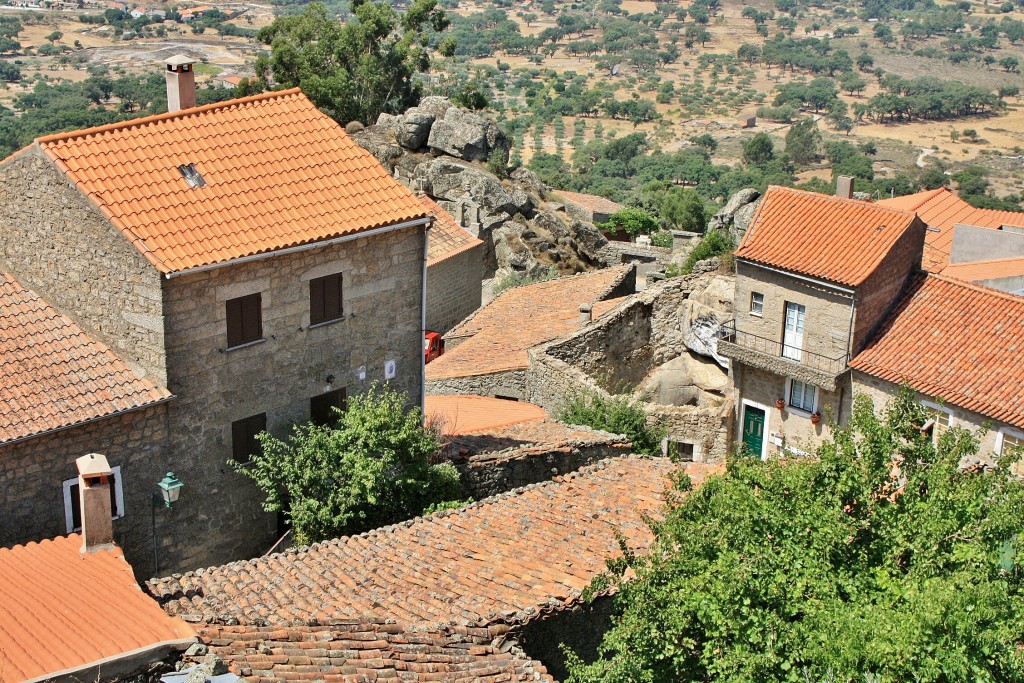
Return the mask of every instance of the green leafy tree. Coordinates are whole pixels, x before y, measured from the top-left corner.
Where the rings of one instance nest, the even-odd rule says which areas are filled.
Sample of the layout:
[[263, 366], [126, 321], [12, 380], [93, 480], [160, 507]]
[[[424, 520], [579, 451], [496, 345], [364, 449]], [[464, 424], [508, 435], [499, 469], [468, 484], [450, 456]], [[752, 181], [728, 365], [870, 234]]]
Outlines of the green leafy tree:
[[64, 34], [60, 31], [56, 30], [45, 36], [46, 40], [53, 44], [60, 40]]
[[661, 214], [665, 221], [676, 228], [693, 232], [703, 232], [707, 222], [707, 211], [704, 202], [698, 193], [692, 188], [681, 188], [675, 187], [665, 193], [661, 206]]
[[632, 236], [649, 234], [659, 230], [660, 226], [656, 218], [642, 209], [634, 208], [627, 208], [617, 212], [609, 217], [609, 221], [598, 226], [600, 229], [610, 232], [617, 232], [621, 230]]
[[444, 13], [434, 0], [415, 0], [402, 15], [386, 3], [367, 0], [353, 0], [351, 4], [352, 18], [342, 25], [321, 3], [310, 3], [302, 14], [280, 17], [257, 33], [257, 40], [272, 47], [270, 55], [257, 58], [256, 73], [264, 89], [268, 88], [271, 80], [280, 88], [300, 86], [318, 107], [340, 122], [359, 121], [373, 124], [381, 113], [397, 113], [415, 104], [420, 98], [420, 87], [413, 74], [429, 70], [428, 31], [441, 31], [449, 25]]
[[311, 423], [293, 426], [288, 439], [283, 441], [265, 432], [258, 435], [261, 448], [249, 464], [228, 461], [240, 473], [253, 480], [266, 496], [263, 507], [267, 511], [282, 511], [291, 524], [297, 544], [306, 544], [362, 531], [411, 518], [431, 506], [459, 498], [459, 474], [451, 464], [431, 464], [429, 458], [439, 450], [438, 437], [422, 426], [419, 410], [406, 410], [406, 396], [386, 386], [374, 386], [365, 394], [349, 398], [347, 410], [339, 413], [336, 424], [323, 426]]
[[631, 440], [633, 452], [655, 455], [661, 453], [661, 441], [665, 434], [664, 430], [658, 426], [651, 424], [642, 406], [638, 401], [626, 396], [608, 396], [591, 391], [582, 391], [569, 397], [557, 418], [564, 424], [586, 426], [616, 434], [624, 434]]
[[[1010, 472], [1012, 456], [1001, 460], [993, 472], [961, 471], [958, 464], [978, 453], [978, 437], [960, 428], [947, 431], [936, 443], [920, 430], [928, 415], [905, 389], [878, 415], [866, 397], [857, 397], [849, 426], [819, 448], [817, 459], [761, 460], [740, 456], [729, 459], [726, 475], [708, 480], [695, 492], [684, 475], [677, 476], [664, 521], [654, 524], [656, 539], [650, 556], [638, 559], [629, 554], [609, 564], [612, 571], [595, 588], [617, 587], [617, 614], [593, 664], [570, 661], [572, 683], [710, 681], [804, 682], [909, 681], [1018, 681], [1024, 679], [1024, 572], [1018, 563], [1024, 548], [1024, 483]], [[633, 579], [620, 579], [628, 567]]]
[[807, 164], [816, 162], [821, 141], [821, 135], [814, 120], [810, 118], [805, 118], [792, 125], [785, 138], [785, 150], [795, 164]]
[[748, 164], [755, 166], [764, 166], [775, 160], [774, 144], [771, 138], [767, 133], [762, 132], [756, 134], [743, 144], [743, 161]]

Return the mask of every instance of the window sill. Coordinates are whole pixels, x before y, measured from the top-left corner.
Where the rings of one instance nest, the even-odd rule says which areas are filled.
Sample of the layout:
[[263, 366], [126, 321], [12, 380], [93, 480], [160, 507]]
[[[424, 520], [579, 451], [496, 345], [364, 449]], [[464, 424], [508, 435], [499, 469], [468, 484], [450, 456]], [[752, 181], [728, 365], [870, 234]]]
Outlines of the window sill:
[[804, 417], [810, 419], [815, 411], [808, 411], [802, 408], [795, 406], [786, 403], [786, 410], [799, 416]]
[[752, 311], [749, 312], [750, 315], [756, 317], [761, 318], [763, 317], [763, 313]]
[[342, 322], [346, 320], [348, 316], [344, 315], [337, 318], [320, 322], [313, 324], [308, 325], [306, 329], [308, 330], [320, 328], [330, 326], [330, 325]]
[[225, 348], [225, 352], [231, 352], [247, 348], [261, 344], [268, 340], [265, 338], [262, 338], [234, 346]]

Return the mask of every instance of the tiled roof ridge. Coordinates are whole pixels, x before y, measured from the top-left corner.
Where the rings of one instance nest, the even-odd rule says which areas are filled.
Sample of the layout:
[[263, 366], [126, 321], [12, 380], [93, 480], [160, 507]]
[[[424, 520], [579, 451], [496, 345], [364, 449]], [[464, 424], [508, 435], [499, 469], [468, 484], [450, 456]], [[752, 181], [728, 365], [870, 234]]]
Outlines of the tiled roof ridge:
[[[1024, 297], [973, 282], [966, 281], [939, 273], [927, 273], [926, 277], [945, 282], [949, 284], [973, 290], [986, 295], [1002, 299], [1008, 302], [1018, 305], [1024, 304]], [[999, 261], [1010, 260], [1024, 260], [1023, 256], [1016, 259], [998, 259]]]
[[[612, 463], [624, 460], [654, 460], [655, 456], [633, 453], [629, 453], [602, 459], [592, 464], [542, 482], [530, 484], [512, 489], [453, 509], [443, 510], [347, 536], [343, 536], [246, 560], [240, 560], [220, 565], [215, 565], [194, 570], [178, 575], [172, 575], [175, 579], [203, 575], [208, 569], [239, 567], [288, 555], [303, 555], [324, 545], [339, 545], [348, 539], [363, 538], [390, 534], [402, 529], [426, 523], [431, 520], [459, 514], [466, 510], [492, 505], [504, 500], [517, 497], [529, 491], [552, 487], [605, 469]], [[153, 595], [162, 604], [181, 597], [172, 594], [161, 597]], [[159, 583], [169, 577], [153, 577], [144, 582], [146, 587]]]
[[[907, 211], [915, 211], [922, 206], [933, 200], [934, 198], [944, 194], [953, 194], [952, 191], [945, 187], [942, 187], [932, 190], [920, 192], [918, 200], [905, 209]], [[897, 196], [892, 199], [899, 199]]]
[[914, 211], [899, 209], [881, 205], [875, 202], [853, 198], [847, 198], [838, 196], [834, 194], [828, 194], [784, 186], [776, 185], [769, 185], [763, 197], [767, 197], [773, 190], [791, 194], [799, 194], [808, 197], [821, 200], [825, 200], [840, 204], [858, 206], [896, 214], [911, 218], [915, 215]]
[[[634, 267], [630, 264], [580, 272], [572, 275], [509, 288], [499, 293], [485, 306], [480, 307], [451, 330], [443, 336], [450, 338], [463, 336], [470, 337], [476, 334], [476, 332], [469, 334], [459, 334], [459, 331], [470, 323], [484, 311], [504, 297], [514, 292], [553, 285], [555, 283], [565, 283], [571, 280], [599, 273], [605, 270], [621, 270], [621, 275], [597, 294], [595, 301], [600, 301], [621, 284], [621, 279]], [[504, 370], [498, 370], [497, 372], [504, 372]]]
[[283, 90], [271, 91], [254, 95], [168, 112], [82, 129], [53, 134], [41, 137], [35, 139], [34, 144], [41, 145], [92, 135], [96, 135], [121, 129], [144, 126], [148, 124], [170, 119], [183, 118], [219, 109], [225, 109], [264, 100], [294, 95], [301, 92], [301, 88], [295, 87]]

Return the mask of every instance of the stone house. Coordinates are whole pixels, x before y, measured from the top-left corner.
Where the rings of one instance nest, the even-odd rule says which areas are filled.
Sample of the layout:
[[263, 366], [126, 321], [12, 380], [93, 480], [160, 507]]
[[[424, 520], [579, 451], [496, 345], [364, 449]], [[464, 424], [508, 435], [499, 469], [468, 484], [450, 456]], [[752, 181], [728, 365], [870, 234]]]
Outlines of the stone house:
[[[612, 215], [626, 208], [626, 207], [604, 197], [596, 195], [557, 190], [555, 195], [564, 201], [566, 213], [576, 219], [595, 224], [607, 222]], [[629, 240], [628, 234], [624, 239]], [[616, 236], [616, 240], [622, 237]]]
[[508, 289], [446, 334], [447, 352], [426, 366], [426, 394], [469, 394], [522, 400], [526, 398], [527, 349], [562, 336], [580, 324], [582, 306], [586, 311], [585, 317], [588, 321], [595, 303], [623, 296], [635, 291], [635, 269], [631, 266], [620, 266]]
[[767, 192], [736, 253], [735, 319], [724, 326], [717, 352], [731, 359], [731, 372], [736, 389], [737, 443], [760, 457], [779, 452], [809, 452], [822, 440], [830, 418], [843, 424], [849, 414], [854, 388], [848, 360], [863, 350], [920, 266], [926, 226], [915, 214], [860, 201], [772, 186]]
[[850, 363], [855, 391], [870, 396], [876, 408], [883, 406], [905, 383], [917, 391], [919, 400], [931, 411], [932, 419], [924, 427], [937, 439], [949, 427], [962, 426], [980, 435], [980, 460], [1006, 454], [1010, 447], [1024, 445], [1024, 391], [1021, 387], [1021, 357], [1018, 341], [1024, 337], [1024, 298], [940, 275], [917, 276], [884, 324], [878, 335]]
[[426, 312], [427, 318], [426, 329], [444, 334], [480, 307], [482, 300], [482, 283], [484, 272], [484, 242], [471, 234], [457, 222], [454, 217], [425, 194], [420, 194], [419, 199], [433, 220], [428, 241]]
[[[431, 219], [418, 199], [295, 88], [43, 138], [0, 163], [0, 264], [90, 336], [112, 350], [139, 379], [176, 397], [163, 406], [167, 447], [152, 458], [187, 484], [182, 502], [157, 518], [162, 568], [186, 568], [258, 554], [269, 548], [280, 533], [277, 520], [260, 509], [260, 491], [226, 463], [230, 459], [245, 461], [254, 447], [254, 434], [264, 429], [281, 434], [291, 423], [319, 417], [374, 381], [388, 381], [417, 404], [422, 400], [426, 235]], [[171, 58], [167, 71], [169, 102], [194, 102], [194, 77], [188, 60]], [[123, 481], [144, 500], [157, 479]], [[125, 543], [129, 558], [147, 548]]]

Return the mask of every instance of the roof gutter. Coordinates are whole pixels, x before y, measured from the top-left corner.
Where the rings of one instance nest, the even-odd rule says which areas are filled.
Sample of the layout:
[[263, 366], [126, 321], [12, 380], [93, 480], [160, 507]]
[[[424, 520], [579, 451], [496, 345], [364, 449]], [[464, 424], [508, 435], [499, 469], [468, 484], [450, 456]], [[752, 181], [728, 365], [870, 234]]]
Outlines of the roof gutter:
[[368, 237], [385, 234], [390, 232], [423, 225], [428, 225], [433, 219], [430, 215], [425, 217], [346, 235], [335, 238], [247, 256], [173, 272], [165, 273], [165, 278], [169, 279], [185, 275], [198, 273], [235, 265], [262, 260], [267, 258], [307, 251]]
[[161, 405], [177, 398], [177, 396], [173, 394], [159, 400], [128, 408], [76, 422], [70, 424], [20, 437], [6, 441], [0, 441], [0, 447], [4, 447], [25, 441], [49, 435], [102, 420], [119, 416], [140, 410]]
[[852, 298], [855, 294], [855, 290], [843, 287], [830, 282], [807, 276], [800, 275], [788, 270], [773, 267], [737, 256], [737, 260], [745, 264], [784, 275], [818, 286], [827, 288], [840, 293], [845, 296]]

